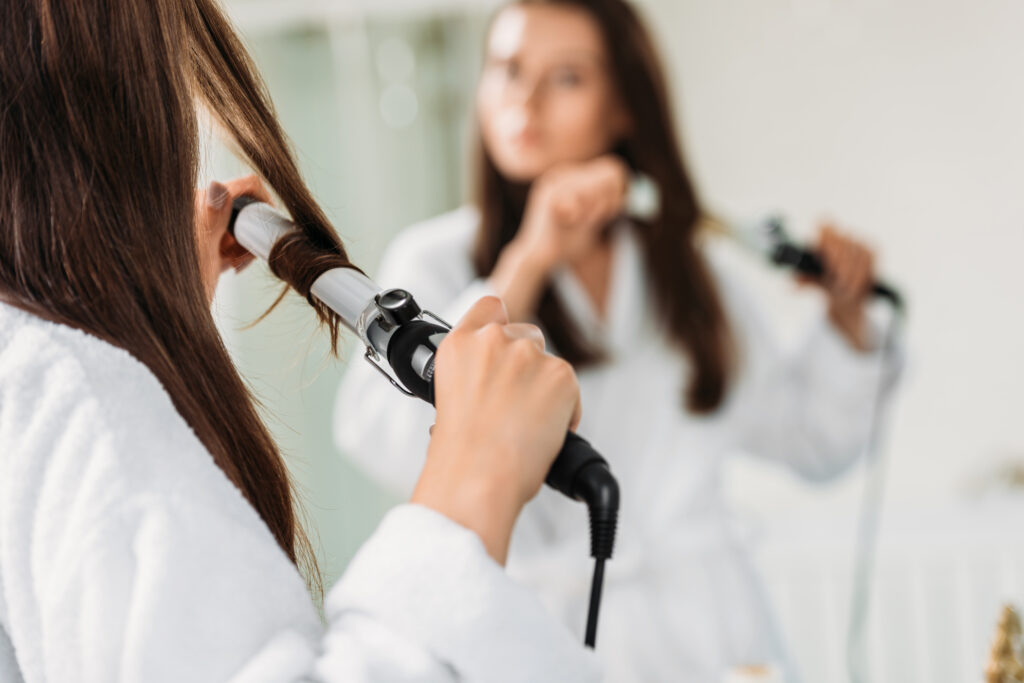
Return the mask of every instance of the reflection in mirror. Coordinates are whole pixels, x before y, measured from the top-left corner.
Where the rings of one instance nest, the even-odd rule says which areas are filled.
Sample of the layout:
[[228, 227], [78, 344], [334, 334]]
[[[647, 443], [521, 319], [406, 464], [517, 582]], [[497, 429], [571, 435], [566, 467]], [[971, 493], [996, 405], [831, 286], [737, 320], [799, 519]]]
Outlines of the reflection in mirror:
[[[356, 13], [238, 1], [230, 7], [245, 32], [308, 176], [358, 262], [385, 287], [403, 287], [451, 323], [484, 293], [501, 294], [513, 319], [541, 323], [550, 347], [578, 369], [584, 409], [580, 431], [608, 457], [623, 486], [622, 529], [607, 575], [598, 649], [614, 680], [976, 680], [987, 663], [1004, 604], [1024, 606], [1024, 559], [1011, 539], [1022, 510], [1019, 480], [1024, 440], [1013, 406], [1021, 405], [1023, 328], [1017, 315], [1020, 271], [1024, 102], [1009, 64], [1020, 63], [1020, 6], [1007, 0], [972, 9], [909, 3], [662, 1], [636, 3], [651, 45], [620, 3], [437, 3]], [[263, 399], [318, 525], [324, 569], [333, 580], [388, 506], [408, 496], [422, 464], [434, 413], [400, 395], [364, 363], [329, 363], [302, 301], [289, 301], [258, 326], [243, 330], [277, 294], [277, 286], [261, 265], [222, 283], [216, 307], [233, 353]], [[507, 568], [575, 632], [581, 628], [589, 584], [585, 520], [574, 506], [545, 490], [528, 506], [517, 527]], [[732, 236], [777, 214], [785, 218], [793, 245], [816, 254], [828, 276], [797, 288], [793, 271], [771, 267]], [[890, 347], [891, 308], [867, 297], [877, 279], [900, 291], [908, 301], [906, 326]], [[206, 166], [213, 177], [236, 175], [229, 155], [213, 146]], [[658, 211], [631, 211], [644, 183]]]

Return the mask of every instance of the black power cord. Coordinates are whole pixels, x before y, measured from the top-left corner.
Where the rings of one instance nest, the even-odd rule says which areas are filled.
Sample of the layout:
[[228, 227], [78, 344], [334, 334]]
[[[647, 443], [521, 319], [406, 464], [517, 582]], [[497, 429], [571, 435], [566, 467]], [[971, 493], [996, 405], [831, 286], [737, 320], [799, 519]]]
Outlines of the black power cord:
[[589, 607], [584, 642], [587, 647], [595, 648], [597, 625], [603, 586], [605, 558], [597, 558], [595, 561], [594, 571], [591, 589]]
[[612, 557], [614, 547], [620, 498], [618, 484], [603, 459], [598, 459], [589, 464], [578, 472], [573, 483], [573, 498], [586, 502], [590, 518], [591, 554], [595, 561], [584, 642], [587, 647], [595, 648], [598, 618], [603, 587], [605, 562]]

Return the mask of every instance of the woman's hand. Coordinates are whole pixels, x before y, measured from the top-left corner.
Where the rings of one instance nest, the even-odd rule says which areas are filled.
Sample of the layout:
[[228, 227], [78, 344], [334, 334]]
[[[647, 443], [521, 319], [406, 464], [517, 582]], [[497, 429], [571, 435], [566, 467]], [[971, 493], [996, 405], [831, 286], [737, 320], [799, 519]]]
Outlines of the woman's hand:
[[490, 555], [503, 565], [514, 523], [524, 504], [536, 495], [570, 428], [574, 429], [580, 418], [579, 389], [571, 365], [544, 352], [544, 340], [538, 328], [524, 324], [510, 324], [502, 302], [495, 297], [486, 297], [477, 302], [440, 345], [437, 354], [435, 381], [437, 417], [424, 467], [411, 501], [428, 506], [479, 534]]
[[623, 209], [628, 183], [628, 168], [620, 158], [614, 155], [606, 155], [585, 163], [562, 165], [553, 168], [536, 180], [529, 195], [522, 225], [515, 240], [541, 264], [549, 269], [576, 260], [594, 244], [601, 229]]
[[195, 205], [196, 225], [202, 277], [208, 300], [212, 303], [218, 278], [226, 269], [233, 268], [240, 273], [255, 257], [237, 242], [227, 230], [234, 199], [240, 196], [251, 196], [268, 203], [273, 202], [269, 193], [257, 176], [251, 175], [221, 183], [214, 180], [205, 190], [196, 190]]
[[875, 257], [873, 251], [862, 243], [826, 224], [820, 229], [817, 251], [822, 260], [826, 274], [819, 283], [826, 291], [828, 298], [828, 315], [833, 324], [853, 347], [861, 351], [869, 350], [871, 346], [870, 332], [865, 305], [870, 297], [875, 277]]
[[624, 162], [616, 155], [606, 155], [587, 162], [560, 165], [548, 171], [535, 181], [529, 195], [523, 221], [515, 238], [503, 251], [489, 281], [505, 302], [512, 320], [525, 320], [532, 314], [547, 278], [554, 268], [577, 260], [596, 244], [601, 230], [623, 210], [628, 186], [629, 171]]

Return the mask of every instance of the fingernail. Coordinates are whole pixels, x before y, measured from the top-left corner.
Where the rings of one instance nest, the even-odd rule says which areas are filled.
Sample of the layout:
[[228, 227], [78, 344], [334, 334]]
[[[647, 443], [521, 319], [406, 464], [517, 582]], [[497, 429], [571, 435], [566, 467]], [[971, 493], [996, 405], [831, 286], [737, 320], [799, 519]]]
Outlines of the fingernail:
[[228, 197], [228, 188], [217, 181], [212, 181], [207, 188], [206, 197], [206, 202], [208, 206], [215, 209], [219, 209], [223, 208]]

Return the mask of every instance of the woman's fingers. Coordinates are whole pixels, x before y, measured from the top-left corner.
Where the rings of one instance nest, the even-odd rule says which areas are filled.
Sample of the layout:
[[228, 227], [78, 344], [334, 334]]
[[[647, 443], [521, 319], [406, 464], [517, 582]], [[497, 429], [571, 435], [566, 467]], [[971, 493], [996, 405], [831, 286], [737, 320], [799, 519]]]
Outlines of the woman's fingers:
[[216, 212], [222, 211], [229, 203], [230, 195], [230, 190], [226, 185], [215, 180], [210, 183], [206, 189], [204, 198], [206, 207]]
[[214, 180], [204, 190], [200, 191], [203, 195], [201, 205], [205, 208], [207, 220], [206, 224], [207, 230], [222, 232], [226, 232], [234, 200], [242, 196], [249, 196], [268, 203], [273, 203], [270, 193], [259, 177], [255, 174], [222, 182]]
[[[582, 411], [578, 385], [574, 372], [570, 364], [561, 359], [546, 354], [537, 361], [545, 367], [539, 374], [542, 378], [546, 373], [555, 376], [555, 382], [567, 387], [570, 400], [574, 401], [572, 413], [570, 417], [569, 429], [575, 431], [581, 419]], [[540, 353], [544, 354], [546, 350], [546, 343], [542, 331], [535, 325], [524, 323], [511, 323], [504, 326], [504, 332], [511, 341], [522, 339], [529, 340]], [[558, 375], [568, 375], [562, 378]]]
[[272, 203], [270, 192], [256, 174], [224, 182], [212, 181], [206, 188], [197, 190], [195, 203], [197, 236], [199, 241], [200, 264], [204, 285], [211, 301], [219, 275], [229, 268], [241, 271], [256, 258], [237, 242], [227, 230], [234, 200], [241, 196], [249, 196], [265, 202]]
[[533, 342], [540, 351], [545, 351], [546, 347], [544, 336], [540, 329], [535, 325], [524, 323], [509, 323], [503, 327], [507, 335], [512, 339], [528, 339]]
[[252, 197], [267, 203], [274, 203], [269, 191], [259, 176], [255, 175], [243, 176], [245, 177], [236, 178], [226, 182], [232, 202], [235, 198], [243, 196]]
[[835, 231], [830, 229], [824, 236], [824, 247], [823, 254], [826, 270], [829, 274], [830, 288], [835, 296], [841, 299], [847, 298], [850, 269], [851, 264], [849, 260], [850, 252], [847, 246]]
[[866, 323], [865, 304], [874, 280], [874, 256], [872, 251], [862, 243], [838, 231], [830, 225], [824, 224], [819, 233], [818, 251], [825, 271], [821, 284], [827, 292], [829, 317], [836, 328], [856, 348], [862, 350], [869, 348], [868, 329]]
[[509, 321], [507, 312], [501, 299], [493, 296], [488, 296], [480, 299], [471, 307], [457, 324], [454, 331], [462, 330], [471, 331], [476, 331], [492, 323], [507, 325]]
[[503, 563], [513, 523], [522, 506], [538, 492], [565, 437], [567, 427], [575, 428], [579, 421], [579, 387], [570, 364], [543, 352], [543, 338], [535, 325], [509, 324], [505, 306], [496, 297], [486, 297], [476, 302], [438, 348], [434, 384], [437, 415], [425, 464], [412, 501], [431, 507], [478, 533], [494, 559]]
[[818, 249], [826, 274], [823, 283], [835, 302], [848, 305], [861, 302], [868, 294], [874, 279], [874, 252], [862, 243], [826, 224], [820, 231]]
[[526, 323], [510, 323], [504, 303], [498, 297], [488, 296], [477, 301], [456, 325], [455, 330], [476, 332], [490, 325], [498, 325], [510, 342], [519, 339], [530, 339], [540, 352], [545, 352], [545, 340], [542, 332], [537, 326]]
[[857, 266], [856, 273], [857, 277], [854, 279], [853, 286], [856, 292], [867, 294], [873, 285], [875, 278], [874, 255], [872, 251], [866, 247], [858, 244], [857, 247]]
[[[235, 271], [240, 273], [246, 268], [255, 260], [255, 256], [236, 243], [235, 246], [229, 247], [230, 265]], [[236, 248], [245, 251], [242, 254], [232, 253]]]
[[524, 222], [528, 231], [540, 232], [546, 239], [539, 240], [555, 254], [554, 261], [558, 263], [571, 262], [592, 245], [603, 227], [622, 211], [628, 182], [628, 168], [620, 159], [611, 155], [583, 163], [564, 164], [549, 171], [536, 181], [531, 192], [527, 213], [530, 220]]
[[[269, 191], [257, 175], [251, 175], [231, 180], [226, 183], [229, 199], [227, 203], [227, 215], [229, 221], [232, 206], [235, 199], [242, 196], [251, 197], [272, 205], [273, 200]], [[220, 245], [220, 253], [226, 267], [233, 267], [238, 273], [249, 265], [256, 257], [239, 244], [231, 234], [227, 232], [228, 220], [223, 221], [224, 231]]]
[[220, 263], [220, 272], [230, 267], [241, 270], [253, 261], [255, 257], [237, 242], [227, 230], [235, 198], [244, 196], [251, 197], [267, 203], [273, 203], [271, 195], [259, 177], [254, 174], [224, 182], [212, 181], [204, 192], [204, 204], [206, 211], [205, 227], [211, 239], [217, 242]]
[[[486, 377], [497, 393], [486, 397], [499, 402], [508, 401], [509, 418], [516, 411], [541, 411], [545, 418], [536, 420], [536, 425], [556, 419], [550, 409], [559, 406], [564, 412], [562, 430], [568, 422], [574, 429], [580, 420], [579, 391], [574, 371], [568, 363], [545, 352], [545, 342], [542, 332], [537, 326], [524, 323], [510, 323], [503, 303], [497, 297], [482, 297], [462, 318], [439, 349], [438, 378], [443, 376], [442, 370], [459, 375], [476, 363], [478, 368], [463, 377], [471, 382], [462, 389], [471, 393], [481, 391], [478, 381]], [[450, 356], [453, 350], [460, 356], [457, 369], [453, 369]], [[439, 398], [446, 394], [447, 382], [437, 388]], [[473, 403], [482, 408], [484, 403]], [[453, 379], [449, 374], [443, 380]]]

